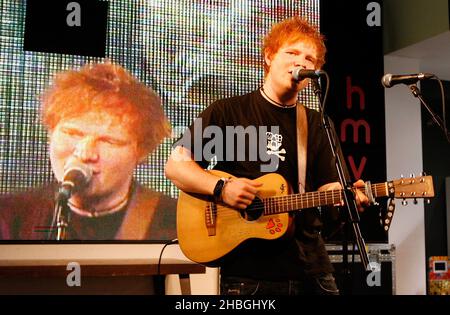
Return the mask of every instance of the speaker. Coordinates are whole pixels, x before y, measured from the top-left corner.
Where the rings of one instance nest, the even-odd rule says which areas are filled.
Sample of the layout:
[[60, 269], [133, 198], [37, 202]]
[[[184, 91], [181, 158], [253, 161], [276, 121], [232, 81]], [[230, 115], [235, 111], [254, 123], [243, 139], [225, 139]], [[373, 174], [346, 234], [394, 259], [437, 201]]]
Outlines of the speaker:
[[336, 282], [341, 295], [395, 295], [395, 246], [391, 244], [368, 244], [367, 247], [371, 270], [369, 271], [365, 270], [361, 261], [357, 247], [352, 245], [348, 245], [348, 250], [347, 254], [348, 264], [346, 269], [343, 263], [342, 244], [326, 244], [326, 248], [335, 271]]

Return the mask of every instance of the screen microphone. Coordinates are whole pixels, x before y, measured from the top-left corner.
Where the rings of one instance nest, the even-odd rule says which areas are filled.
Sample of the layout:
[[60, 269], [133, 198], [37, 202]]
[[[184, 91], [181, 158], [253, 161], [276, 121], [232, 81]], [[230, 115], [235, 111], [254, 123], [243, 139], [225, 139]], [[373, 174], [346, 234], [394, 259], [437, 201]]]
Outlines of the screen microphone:
[[397, 84], [413, 84], [419, 81], [419, 80], [423, 80], [433, 78], [434, 76], [433, 74], [425, 73], [420, 73], [416, 74], [410, 74], [400, 75], [386, 74], [383, 76], [381, 80], [382, 84], [385, 88], [389, 88]]
[[296, 69], [292, 71], [292, 78], [296, 81], [298, 82], [303, 80], [307, 78], [312, 78], [310, 79], [318, 78], [325, 72], [321, 70], [318, 70], [297, 68]]
[[62, 198], [69, 199], [72, 194], [73, 193], [82, 189], [87, 186], [90, 181], [92, 177], [93, 172], [91, 168], [87, 165], [74, 158], [69, 160], [68, 160], [64, 168], [64, 174], [62, 182], [60, 187], [59, 194]]

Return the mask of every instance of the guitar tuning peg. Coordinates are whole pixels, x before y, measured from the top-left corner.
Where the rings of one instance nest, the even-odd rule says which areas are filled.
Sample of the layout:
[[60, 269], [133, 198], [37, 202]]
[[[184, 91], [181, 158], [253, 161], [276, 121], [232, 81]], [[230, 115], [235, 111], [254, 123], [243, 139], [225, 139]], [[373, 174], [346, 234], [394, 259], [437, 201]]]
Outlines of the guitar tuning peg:
[[413, 202], [416, 206], [418, 203], [417, 199], [415, 198], [414, 197]]
[[413, 178], [415, 177], [415, 174], [414, 173], [410, 173], [410, 177]]
[[426, 172], [422, 171], [421, 174], [421, 176], [426, 176]]
[[405, 199], [402, 200], [402, 205], [404, 206], [408, 205], [408, 201]]
[[431, 200], [430, 199], [426, 199], [426, 203], [429, 205], [431, 202]]
[[400, 178], [404, 178], [403, 173], [402, 175], [401, 173]]

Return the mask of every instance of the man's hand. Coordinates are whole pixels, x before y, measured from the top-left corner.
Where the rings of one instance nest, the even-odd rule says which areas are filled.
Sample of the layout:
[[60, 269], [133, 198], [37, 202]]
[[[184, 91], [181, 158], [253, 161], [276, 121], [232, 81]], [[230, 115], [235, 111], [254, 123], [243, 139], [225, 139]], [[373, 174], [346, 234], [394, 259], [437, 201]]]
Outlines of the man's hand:
[[357, 188], [355, 190], [356, 192], [355, 196], [356, 202], [358, 209], [359, 212], [363, 212], [364, 210], [364, 206], [368, 206], [369, 204], [369, 200], [367, 196], [360, 190], [358, 188], [364, 188], [365, 186], [365, 184], [363, 180], [360, 179], [354, 183], [353, 186], [353, 187]]
[[[362, 188], [366, 187], [364, 181], [360, 179], [353, 184], [353, 187], [355, 187], [355, 196], [356, 202], [358, 209], [359, 213], [364, 211], [364, 206], [367, 206], [369, 203], [368, 197], [360, 190], [356, 188]], [[338, 190], [342, 189], [342, 187], [339, 182], [331, 182], [333, 183], [326, 184], [322, 186], [318, 189], [319, 191], [334, 190]], [[342, 200], [342, 203], [334, 205], [337, 206], [343, 206], [344, 204]]]
[[228, 205], [234, 208], [241, 209], [246, 209], [253, 201], [255, 197], [258, 192], [258, 188], [262, 186], [262, 183], [259, 183], [254, 180], [252, 180], [245, 178], [233, 178], [226, 183], [222, 191], [222, 201]]

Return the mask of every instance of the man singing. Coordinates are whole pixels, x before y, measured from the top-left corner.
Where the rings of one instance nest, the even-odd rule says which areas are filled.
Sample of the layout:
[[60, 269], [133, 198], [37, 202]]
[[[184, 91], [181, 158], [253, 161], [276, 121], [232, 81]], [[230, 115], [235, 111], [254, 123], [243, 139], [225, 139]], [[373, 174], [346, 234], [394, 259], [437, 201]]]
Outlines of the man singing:
[[66, 232], [66, 239], [81, 240], [114, 240], [175, 239], [175, 202], [171, 199], [142, 186], [133, 179], [133, 173], [137, 165], [145, 161], [148, 154], [152, 152], [164, 137], [170, 135], [170, 127], [162, 109], [159, 96], [118, 65], [107, 62], [99, 64], [88, 64], [78, 70], [70, 70], [57, 74], [52, 85], [43, 95], [41, 113], [43, 123], [48, 131], [50, 159], [56, 182], [23, 193], [0, 196], [0, 239], [34, 240], [54, 238], [56, 233], [55, 218], [55, 197], [66, 170], [75, 165], [88, 170], [90, 174], [87, 185], [74, 191], [67, 203], [70, 219]]

